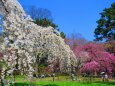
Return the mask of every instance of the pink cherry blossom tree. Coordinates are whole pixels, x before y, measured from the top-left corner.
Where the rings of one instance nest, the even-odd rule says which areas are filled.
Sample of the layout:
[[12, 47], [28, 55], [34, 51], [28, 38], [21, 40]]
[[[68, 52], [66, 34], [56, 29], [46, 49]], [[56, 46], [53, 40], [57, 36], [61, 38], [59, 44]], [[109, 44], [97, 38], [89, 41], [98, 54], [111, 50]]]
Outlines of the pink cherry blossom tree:
[[[90, 42], [79, 46], [71, 45], [70, 46], [76, 56], [77, 60], [76, 70], [78, 71], [81, 70], [81, 72], [89, 72], [96, 75], [99, 74], [101, 73], [99, 72], [103, 72], [103, 71], [108, 73], [109, 75], [110, 73], [115, 71], [115, 57], [114, 55], [109, 53], [110, 52], [105, 51], [105, 49], [102, 43], [96, 43]], [[71, 41], [70, 45], [72, 43]]]

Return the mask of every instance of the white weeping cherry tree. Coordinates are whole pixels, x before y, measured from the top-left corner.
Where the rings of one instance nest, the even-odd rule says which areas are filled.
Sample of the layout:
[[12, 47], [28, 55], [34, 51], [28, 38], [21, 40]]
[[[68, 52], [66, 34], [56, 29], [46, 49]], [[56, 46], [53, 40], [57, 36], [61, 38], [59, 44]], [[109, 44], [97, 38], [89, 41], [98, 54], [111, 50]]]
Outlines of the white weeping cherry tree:
[[[75, 56], [71, 50], [68, 45], [65, 44], [64, 39], [61, 38], [59, 32], [55, 30], [51, 27], [44, 28], [36, 25], [37, 24], [34, 24], [32, 19], [27, 15], [26, 14], [22, 7], [17, 0], [0, 0], [0, 13], [3, 17], [3, 33], [4, 41], [0, 46], [0, 53], [1, 51], [3, 55], [1, 61], [5, 63], [4, 64], [2, 67], [1, 72], [1, 79], [4, 84], [5, 77], [9, 75], [13, 75], [13, 71], [16, 70], [20, 70], [21, 73], [26, 75], [30, 81], [33, 76], [33, 72], [37, 71], [36, 70], [36, 67], [37, 61], [36, 61], [38, 53], [40, 53], [40, 54], [41, 59], [44, 53], [47, 54], [47, 62], [50, 63], [51, 63], [57, 59], [59, 59], [59, 64], [60, 71], [64, 71], [69, 72], [71, 71], [71, 65], [76, 65], [76, 60]], [[9, 83], [14, 83], [14, 80], [10, 81], [12, 82], [9, 81]], [[9, 85], [10, 86], [10, 84], [7, 84], [7, 86]]]

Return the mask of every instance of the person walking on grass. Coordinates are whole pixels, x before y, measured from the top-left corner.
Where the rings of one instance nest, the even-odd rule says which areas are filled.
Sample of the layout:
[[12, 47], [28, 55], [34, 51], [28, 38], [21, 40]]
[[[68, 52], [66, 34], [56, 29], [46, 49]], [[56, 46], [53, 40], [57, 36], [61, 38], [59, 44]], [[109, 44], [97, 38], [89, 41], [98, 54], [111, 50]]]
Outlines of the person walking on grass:
[[52, 74], [53, 80], [54, 82], [55, 79], [55, 73]]
[[105, 72], [101, 72], [101, 76], [103, 83], [105, 80]]
[[105, 77], [105, 81], [108, 81], [108, 76], [106, 72]]
[[75, 80], [75, 78], [74, 73], [71, 73], [71, 78], [74, 82]]

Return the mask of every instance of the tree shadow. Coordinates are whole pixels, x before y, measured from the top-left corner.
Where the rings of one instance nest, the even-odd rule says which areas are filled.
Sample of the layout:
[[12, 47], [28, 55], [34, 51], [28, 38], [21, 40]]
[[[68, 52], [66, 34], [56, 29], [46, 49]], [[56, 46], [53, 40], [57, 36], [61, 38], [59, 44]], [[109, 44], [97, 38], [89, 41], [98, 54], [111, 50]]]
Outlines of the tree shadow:
[[115, 82], [106, 82], [106, 84], [111, 85], [115, 85]]
[[[10, 86], [28, 86], [31, 84], [27, 83], [16, 83], [12, 85]], [[45, 85], [39, 85], [42, 86], [58, 86], [60, 85], [52, 84], [49, 84]], [[32, 86], [36, 86], [38, 85], [32, 84], [31, 85]]]
[[58, 86], [60, 85], [52, 84], [49, 84], [45, 85], [41, 85], [44, 86]]
[[94, 83], [100, 83], [110, 85], [115, 85], [115, 82], [108, 82], [110, 81], [107, 82], [97, 81]]
[[[10, 86], [29, 86], [30, 84], [28, 83], [16, 83], [12, 85]], [[31, 84], [32, 85], [30, 86], [35, 86], [35, 84]]]

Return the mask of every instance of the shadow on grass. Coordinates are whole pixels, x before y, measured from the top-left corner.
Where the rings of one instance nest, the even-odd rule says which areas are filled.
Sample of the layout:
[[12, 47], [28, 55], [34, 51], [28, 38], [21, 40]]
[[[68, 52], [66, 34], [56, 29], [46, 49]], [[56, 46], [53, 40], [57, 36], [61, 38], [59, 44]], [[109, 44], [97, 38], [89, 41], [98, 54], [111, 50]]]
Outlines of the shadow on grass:
[[115, 82], [110, 82], [107, 84], [111, 85], [115, 85]]
[[[12, 85], [10, 86], [27, 86], [31, 85], [27, 83], [16, 83]], [[32, 85], [30, 86], [37, 86], [35, 84], [31, 84]]]
[[[13, 85], [10, 86], [28, 86], [31, 84], [26, 83], [16, 83]], [[40, 85], [41, 86], [58, 86], [60, 85], [52, 84], [49, 84], [45, 85]], [[39, 86], [34, 84], [33, 84], [30, 85], [32, 86]]]
[[45, 85], [41, 85], [44, 86], [58, 86], [60, 85], [52, 84], [49, 84]]
[[115, 82], [108, 82], [110, 81], [106, 82], [98, 81], [93, 83], [100, 83], [110, 85], [115, 85]]

